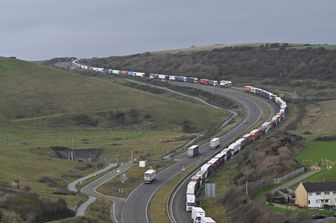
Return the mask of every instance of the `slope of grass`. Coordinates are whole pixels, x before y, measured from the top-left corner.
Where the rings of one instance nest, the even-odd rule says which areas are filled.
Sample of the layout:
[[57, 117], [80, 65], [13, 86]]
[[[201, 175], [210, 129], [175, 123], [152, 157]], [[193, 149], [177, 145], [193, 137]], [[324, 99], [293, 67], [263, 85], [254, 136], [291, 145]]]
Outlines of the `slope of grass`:
[[[147, 124], [149, 128], [156, 127], [161, 128], [172, 127], [176, 128], [184, 121], [188, 121], [195, 125], [197, 129], [208, 128], [226, 116], [222, 111], [210, 109], [202, 105], [184, 102], [174, 99], [148, 93], [116, 84], [111, 81], [107, 81], [100, 79], [80, 76], [31, 63], [12, 59], [0, 58], [0, 81], [2, 85], [0, 89], [0, 109], [1, 113], [0, 118], [12, 120], [15, 119], [22, 125], [62, 127], [70, 125], [86, 125], [95, 127], [99, 126], [112, 128], [116, 126], [121, 127], [128, 124]], [[88, 117], [77, 116], [85, 113]], [[133, 115], [137, 118], [129, 117]]]
[[336, 141], [315, 141], [311, 143], [297, 156], [297, 160], [306, 165], [312, 165], [316, 164], [317, 165], [322, 162], [325, 162], [330, 161], [330, 165], [333, 165], [336, 161]]
[[82, 198], [78, 196], [66, 194], [66, 185], [72, 181], [97, 169], [93, 165], [54, 158], [49, 146], [60, 146], [77, 149], [98, 148], [103, 149], [98, 161], [105, 163], [128, 161], [132, 150], [135, 160], [147, 156], [149, 160], [155, 160], [183, 145], [194, 136], [193, 132], [204, 131], [222, 122], [228, 117], [228, 113], [223, 110], [214, 109], [195, 103], [179, 100], [161, 95], [157, 95], [117, 84], [110, 80], [78, 75], [70, 72], [62, 71], [34, 63], [0, 57], [0, 162], [0, 182], [10, 183], [15, 179], [20, 180], [21, 188], [30, 189], [43, 197], [54, 199], [63, 198], [73, 208]]

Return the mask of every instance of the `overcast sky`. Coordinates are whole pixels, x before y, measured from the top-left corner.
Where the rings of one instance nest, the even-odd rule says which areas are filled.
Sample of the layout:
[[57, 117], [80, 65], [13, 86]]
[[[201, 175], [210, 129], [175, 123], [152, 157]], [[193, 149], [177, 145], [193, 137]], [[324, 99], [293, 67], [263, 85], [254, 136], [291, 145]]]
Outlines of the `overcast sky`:
[[158, 50], [224, 43], [282, 42], [303, 43], [336, 43], [336, 0], [330, 0], [199, 0], [56, 0], [0, 0], [0, 55], [7, 56], [16, 56], [23, 59], [32, 60], [47, 59], [55, 57], [68, 56], [84, 57], [121, 55]]

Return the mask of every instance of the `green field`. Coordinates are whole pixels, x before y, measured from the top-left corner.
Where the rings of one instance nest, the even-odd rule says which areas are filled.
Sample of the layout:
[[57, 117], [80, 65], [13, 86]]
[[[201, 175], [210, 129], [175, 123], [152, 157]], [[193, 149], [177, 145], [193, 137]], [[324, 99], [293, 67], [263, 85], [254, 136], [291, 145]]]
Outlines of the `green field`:
[[326, 163], [330, 160], [330, 165], [332, 165], [336, 164], [336, 141], [314, 141], [308, 145], [302, 152], [298, 154], [297, 159], [301, 163], [305, 165], [309, 165], [310, 166], [315, 164], [315, 165]]
[[284, 205], [279, 205], [265, 204], [264, 206], [268, 211], [279, 214], [291, 214], [310, 217], [314, 215], [323, 215], [328, 217], [333, 216], [333, 212], [328, 210], [309, 209], [300, 208], [294, 207], [296, 206], [291, 206], [288, 208]]
[[62, 198], [66, 200], [70, 207], [74, 207], [81, 197], [72, 195], [59, 195], [66, 192], [66, 185], [72, 181], [96, 170], [96, 166], [78, 162], [53, 158], [53, 153], [50, 146], [60, 146], [77, 149], [97, 148], [103, 150], [98, 160], [104, 163], [129, 161], [131, 152], [136, 160], [146, 156], [150, 160], [154, 161], [166, 154], [182, 146], [199, 132], [204, 132], [222, 122], [228, 118], [228, 112], [181, 100], [163, 95], [158, 95], [117, 84], [113, 80], [79, 75], [70, 72], [62, 71], [34, 63], [0, 57], [0, 152], [0, 182], [11, 183], [14, 179], [18, 179], [22, 188], [29, 188], [43, 197], [54, 199]]

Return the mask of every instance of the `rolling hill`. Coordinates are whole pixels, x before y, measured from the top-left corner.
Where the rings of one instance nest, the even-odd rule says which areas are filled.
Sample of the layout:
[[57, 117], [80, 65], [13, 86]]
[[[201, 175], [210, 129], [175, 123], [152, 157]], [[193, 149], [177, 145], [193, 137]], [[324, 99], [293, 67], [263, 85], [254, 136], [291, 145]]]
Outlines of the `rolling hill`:
[[[228, 112], [207, 107], [194, 102], [178, 99], [168, 94], [159, 95], [118, 84], [109, 79], [84, 76], [51, 68], [40, 64], [13, 59], [0, 57], [0, 193], [3, 185], [9, 186], [14, 180], [20, 182], [20, 186], [25, 190], [35, 192], [42, 198], [46, 198], [54, 200], [61, 198], [65, 200], [68, 206], [74, 208], [81, 199], [78, 195], [68, 194], [66, 188], [67, 184], [85, 174], [96, 170], [96, 165], [56, 158], [56, 154], [50, 147], [63, 147], [82, 150], [95, 148], [101, 151], [97, 161], [103, 163], [128, 161], [132, 150], [136, 159], [146, 156], [149, 160], [158, 160], [164, 155], [182, 146], [197, 133], [212, 128], [225, 120], [228, 116]], [[9, 205], [4, 201], [3, 205]]]

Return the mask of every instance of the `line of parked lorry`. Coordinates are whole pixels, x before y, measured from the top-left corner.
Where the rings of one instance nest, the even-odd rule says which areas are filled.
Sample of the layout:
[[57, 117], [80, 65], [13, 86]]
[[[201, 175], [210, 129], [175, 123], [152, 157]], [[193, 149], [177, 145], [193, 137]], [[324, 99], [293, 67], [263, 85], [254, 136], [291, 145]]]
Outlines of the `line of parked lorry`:
[[73, 65], [80, 69], [88, 71], [98, 72], [99, 73], [103, 73], [107, 75], [114, 75], [118, 76], [129, 77], [148, 78], [153, 80], [156, 79], [164, 81], [171, 81], [186, 82], [190, 83], [221, 87], [228, 88], [232, 86], [232, 82], [227, 80], [220, 80], [200, 79], [198, 78], [179, 75], [171, 75], [163, 74], [151, 73], [147, 74], [143, 72], [128, 71], [124, 70], [119, 70], [107, 68], [95, 67], [90, 66], [81, 64], [79, 59], [76, 59], [72, 61]]
[[[272, 93], [262, 89], [251, 86], [245, 86], [244, 90], [245, 92], [254, 94], [272, 101], [278, 105], [280, 109], [279, 111], [271, 120], [264, 123], [258, 128], [255, 129], [244, 135], [219, 152], [206, 163], [202, 165], [195, 175], [192, 176], [187, 186], [186, 197], [186, 211], [191, 211], [192, 223], [212, 223], [216, 222], [210, 218], [206, 218], [204, 210], [200, 207], [196, 207], [196, 195], [199, 190], [204, 184], [207, 179], [212, 174], [217, 170], [217, 168], [225, 163], [240, 151], [244, 149], [248, 144], [256, 140], [263, 135], [267, 134], [270, 130], [274, 128], [285, 119], [288, 114], [288, 108], [286, 102], [278, 96]], [[191, 158], [199, 154], [199, 145], [191, 145], [187, 150], [187, 155]], [[220, 147], [220, 138], [215, 138], [210, 141], [210, 149], [214, 149]]]
[[[186, 211], [191, 211], [192, 223], [216, 223], [213, 219], [205, 216], [205, 211], [200, 207], [196, 207], [196, 195], [200, 188], [211, 174], [214, 173], [219, 166], [224, 164], [240, 151], [244, 149], [246, 145], [256, 140], [263, 135], [268, 133], [272, 129], [276, 127], [288, 114], [288, 108], [286, 102], [276, 95], [265, 90], [251, 86], [245, 86], [245, 92], [254, 94], [270, 100], [276, 103], [280, 108], [279, 112], [269, 121], [262, 124], [260, 128], [255, 129], [246, 134], [222, 150], [201, 167], [191, 178], [189, 183], [188, 183], [186, 195]], [[77, 59], [72, 62], [77, 68], [84, 70], [104, 73], [108, 75], [114, 75], [126, 77], [134, 77], [154, 79], [165, 81], [176, 81], [183, 82], [228, 88], [232, 86], [232, 82], [225, 80], [216, 80], [202, 79], [178, 75], [172, 75], [151, 73], [147, 74], [143, 72], [139, 72], [96, 67], [93, 67], [81, 64], [79, 59]], [[144, 174], [144, 183], [150, 183], [155, 180], [156, 174], [155, 170], [149, 169]], [[199, 145], [193, 145], [187, 149], [187, 156], [191, 158], [199, 154]], [[220, 138], [213, 138], [210, 142], [210, 149], [217, 149], [220, 145]]]

